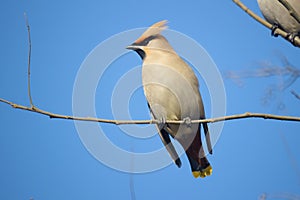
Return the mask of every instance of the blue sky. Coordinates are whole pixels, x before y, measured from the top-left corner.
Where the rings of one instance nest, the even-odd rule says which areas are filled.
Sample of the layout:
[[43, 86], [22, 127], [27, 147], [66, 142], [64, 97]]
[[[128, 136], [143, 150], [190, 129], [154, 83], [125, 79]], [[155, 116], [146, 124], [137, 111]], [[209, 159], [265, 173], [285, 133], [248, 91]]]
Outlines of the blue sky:
[[[193, 179], [186, 156], [182, 156], [183, 167], [179, 169], [174, 165], [152, 172], [132, 175], [112, 169], [98, 161], [85, 147], [72, 121], [52, 119], [37, 114], [13, 109], [5, 104], [0, 104], [1, 129], [0, 134], [0, 175], [0, 199], [101, 199], [130, 199], [130, 180], [133, 179], [136, 199], [181, 199], [185, 198], [220, 199], [257, 199], [264, 193], [272, 196], [287, 194], [300, 195], [300, 176], [299, 123], [256, 119], [248, 119], [225, 122], [220, 138], [214, 148], [214, 154], [208, 157], [214, 169], [213, 175], [204, 179]], [[0, 97], [24, 105], [29, 105], [27, 93], [27, 54], [28, 50], [27, 33], [23, 13], [27, 12], [31, 27], [32, 45], [32, 92], [35, 105], [50, 112], [72, 115], [72, 101], [73, 89], [80, 67], [85, 59], [96, 46], [114, 35], [131, 29], [145, 27], [164, 19], [169, 21], [169, 27], [186, 35], [198, 42], [209, 54], [222, 74], [231, 71], [250, 71], [265, 66], [261, 63], [272, 63], [272, 66], [282, 66], [281, 56], [285, 56], [293, 66], [300, 67], [299, 50], [280, 38], [270, 37], [270, 31], [249, 17], [231, 1], [184, 1], [179, 3], [172, 1], [109, 1], [105, 2], [93, 1], [54, 1], [3, 1], [0, 9], [1, 33], [1, 49]], [[226, 109], [228, 115], [249, 112], [261, 112], [285, 115], [300, 116], [300, 101], [290, 94], [290, 89], [300, 93], [299, 80], [283, 91], [273, 90], [275, 94], [265, 106], [261, 101], [270, 87], [283, 81], [288, 77], [244, 78], [240, 87], [230, 79], [223, 78], [226, 92]], [[132, 68], [141, 64], [141, 60], [134, 52], [125, 54], [113, 62], [97, 86], [95, 100], [97, 117], [113, 119], [111, 104], [112, 91], [117, 81]], [[100, 124], [107, 136], [114, 144], [123, 149], [138, 152], [149, 152], [163, 147], [156, 135], [146, 139], [138, 139], [124, 134], [119, 126]], [[133, 119], [149, 119], [149, 114], [141, 87], [131, 97], [128, 108]], [[204, 80], [199, 76], [202, 94], [208, 118], [211, 113], [210, 95]], [[243, 2], [255, 12], [260, 13], [256, 1], [244, 0]], [[140, 131], [141, 135], [150, 133]], [[149, 159], [149, 165], [155, 161]], [[103, 148], [103, 153], [110, 154]]]

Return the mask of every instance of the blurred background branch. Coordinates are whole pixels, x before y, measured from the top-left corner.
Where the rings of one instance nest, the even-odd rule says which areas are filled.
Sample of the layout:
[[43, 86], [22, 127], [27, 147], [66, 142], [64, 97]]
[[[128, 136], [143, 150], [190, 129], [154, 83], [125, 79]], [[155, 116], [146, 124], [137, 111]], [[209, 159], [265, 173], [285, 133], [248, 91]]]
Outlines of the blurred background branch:
[[[243, 86], [243, 79], [252, 78], [258, 78], [277, 77], [279, 81], [275, 84], [273, 84], [265, 88], [265, 94], [262, 98], [262, 104], [267, 105], [276, 95], [276, 94], [284, 92], [288, 88], [292, 87], [293, 84], [299, 79], [300, 75], [300, 69], [290, 63], [286, 57], [280, 54], [278, 54], [280, 58], [282, 65], [275, 64], [271, 62], [267, 61], [258, 62], [258, 67], [254, 69], [246, 70], [235, 71], [231, 70], [225, 72], [224, 75], [225, 78], [230, 79], [239, 86]], [[298, 99], [300, 99], [300, 96], [293, 90], [291, 90], [291, 94], [293, 95]], [[279, 107], [284, 107], [283, 102], [279, 102]]]
[[279, 199], [292, 200], [300, 200], [300, 196], [293, 194], [286, 193], [278, 194], [272, 194], [264, 193], [260, 195], [259, 200], [275, 199]]
[[300, 100], [300, 95], [293, 90], [291, 90], [291, 94], [293, 94], [296, 98]]

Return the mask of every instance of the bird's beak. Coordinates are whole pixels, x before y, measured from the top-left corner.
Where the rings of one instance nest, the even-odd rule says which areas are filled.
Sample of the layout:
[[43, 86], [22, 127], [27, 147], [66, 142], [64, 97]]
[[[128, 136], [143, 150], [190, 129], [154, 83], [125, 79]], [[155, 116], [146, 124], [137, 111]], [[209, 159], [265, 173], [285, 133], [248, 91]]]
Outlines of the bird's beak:
[[137, 52], [139, 56], [143, 59], [145, 58], [145, 54], [144, 47], [139, 45], [135, 43], [132, 44], [126, 47], [126, 49], [132, 50], [136, 52], [136, 54]]
[[135, 43], [132, 44], [126, 47], [126, 49], [132, 50], [136, 50], [140, 49], [140, 46]]
[[135, 50], [136, 48], [136, 46], [130, 45], [126, 47], [126, 49], [131, 50]]

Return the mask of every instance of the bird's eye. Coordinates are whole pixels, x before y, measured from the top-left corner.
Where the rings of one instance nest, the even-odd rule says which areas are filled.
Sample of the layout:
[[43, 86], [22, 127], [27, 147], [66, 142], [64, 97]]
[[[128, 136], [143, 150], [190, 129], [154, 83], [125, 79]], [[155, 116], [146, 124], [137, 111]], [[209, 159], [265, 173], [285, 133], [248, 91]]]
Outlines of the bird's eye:
[[151, 37], [149, 37], [144, 40], [145, 45], [146, 45], [154, 38]]
[[147, 37], [147, 38], [143, 40], [142, 44], [143, 46], [147, 46], [149, 42], [155, 38], [157, 37], [155, 36], [151, 36]]

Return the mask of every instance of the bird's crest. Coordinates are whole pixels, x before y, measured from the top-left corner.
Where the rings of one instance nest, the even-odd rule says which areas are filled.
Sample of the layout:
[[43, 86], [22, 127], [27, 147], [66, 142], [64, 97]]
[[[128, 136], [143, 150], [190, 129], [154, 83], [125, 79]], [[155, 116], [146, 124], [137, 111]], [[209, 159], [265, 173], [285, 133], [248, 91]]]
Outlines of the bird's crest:
[[161, 21], [160, 21], [154, 24], [145, 31], [135, 42], [136, 43], [138, 43], [151, 36], [158, 35], [164, 30], [167, 29], [166, 23], [167, 25], [167, 20], [163, 20]]

